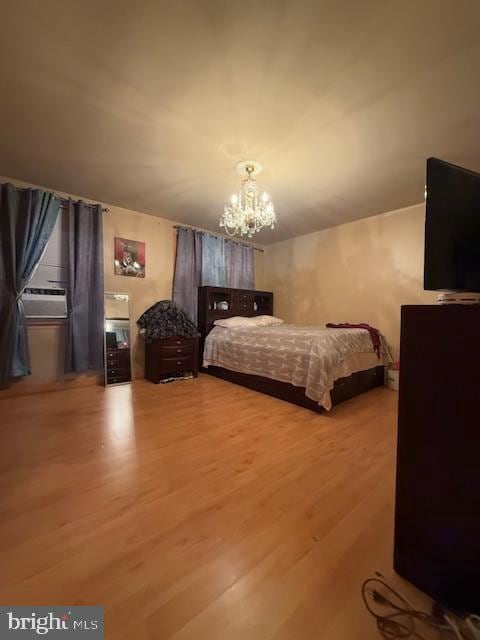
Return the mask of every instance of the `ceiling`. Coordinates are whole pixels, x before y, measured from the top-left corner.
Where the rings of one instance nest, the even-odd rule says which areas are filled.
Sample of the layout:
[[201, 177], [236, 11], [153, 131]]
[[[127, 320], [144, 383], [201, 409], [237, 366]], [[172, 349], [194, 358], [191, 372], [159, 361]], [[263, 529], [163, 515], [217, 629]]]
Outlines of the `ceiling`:
[[430, 154], [480, 171], [480, 4], [475, 0], [290, 0], [235, 1], [225, 0], [3, 0], [0, 29], [0, 174], [112, 204], [219, 231], [218, 221], [223, 205], [240, 180], [234, 169], [237, 160], [256, 159], [265, 165], [258, 184], [272, 195], [278, 215], [278, 229], [262, 231], [255, 239], [264, 244], [420, 202], [423, 197], [425, 160]]

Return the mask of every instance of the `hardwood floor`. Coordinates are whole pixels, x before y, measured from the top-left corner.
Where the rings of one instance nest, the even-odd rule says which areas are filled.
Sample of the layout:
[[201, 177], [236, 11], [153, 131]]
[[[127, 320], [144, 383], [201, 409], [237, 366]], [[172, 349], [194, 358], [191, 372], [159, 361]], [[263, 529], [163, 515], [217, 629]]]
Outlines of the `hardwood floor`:
[[[392, 526], [397, 394], [381, 387], [320, 415], [203, 374], [198, 379], [157, 386], [141, 381], [131, 386], [82, 388], [0, 400], [2, 423], [0, 431], [0, 547], [1, 567], [0, 604], [97, 604], [105, 606], [107, 638], [198, 640], [260, 640], [361, 639], [378, 637], [374, 620], [365, 612], [360, 595], [360, 583], [376, 569], [392, 577]], [[394, 576], [394, 581], [410, 596], [414, 590]]]

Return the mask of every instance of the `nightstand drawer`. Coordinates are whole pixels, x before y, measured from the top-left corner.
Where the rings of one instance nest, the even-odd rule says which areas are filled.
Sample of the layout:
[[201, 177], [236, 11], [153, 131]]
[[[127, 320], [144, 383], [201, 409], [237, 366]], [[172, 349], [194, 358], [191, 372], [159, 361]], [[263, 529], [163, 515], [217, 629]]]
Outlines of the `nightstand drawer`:
[[193, 370], [194, 366], [193, 355], [186, 355], [188, 356], [168, 357], [163, 357], [158, 366], [159, 371], [163, 373], [181, 371]]
[[182, 343], [178, 343], [174, 345], [159, 345], [158, 349], [158, 353], [160, 357], [165, 358], [174, 358], [178, 356], [189, 356], [193, 355], [194, 349], [194, 342], [186, 342]]
[[168, 338], [162, 338], [154, 342], [153, 342], [151, 346], [156, 347], [174, 346], [189, 345], [193, 345], [199, 339], [194, 338], [179, 336], [176, 336]]

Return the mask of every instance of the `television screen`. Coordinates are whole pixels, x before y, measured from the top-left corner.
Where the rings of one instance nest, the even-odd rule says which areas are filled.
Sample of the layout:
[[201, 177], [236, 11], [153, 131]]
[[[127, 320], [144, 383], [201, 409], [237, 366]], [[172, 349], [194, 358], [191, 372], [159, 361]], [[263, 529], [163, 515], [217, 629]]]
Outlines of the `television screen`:
[[441, 290], [463, 292], [480, 292], [480, 174], [448, 163], [435, 158], [429, 158], [427, 164], [424, 286], [426, 290]]

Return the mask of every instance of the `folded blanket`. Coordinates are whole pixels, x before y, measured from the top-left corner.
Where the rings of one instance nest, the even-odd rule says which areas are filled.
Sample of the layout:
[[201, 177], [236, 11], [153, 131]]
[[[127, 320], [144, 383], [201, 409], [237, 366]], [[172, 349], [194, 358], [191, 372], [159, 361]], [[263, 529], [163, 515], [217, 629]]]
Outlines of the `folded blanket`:
[[337, 324], [331, 323], [327, 323], [326, 326], [328, 328], [348, 328], [350, 329], [355, 328], [364, 329], [369, 332], [372, 343], [373, 348], [379, 359], [380, 358], [381, 340], [379, 330], [365, 323], [352, 324], [350, 323], [341, 323]]

